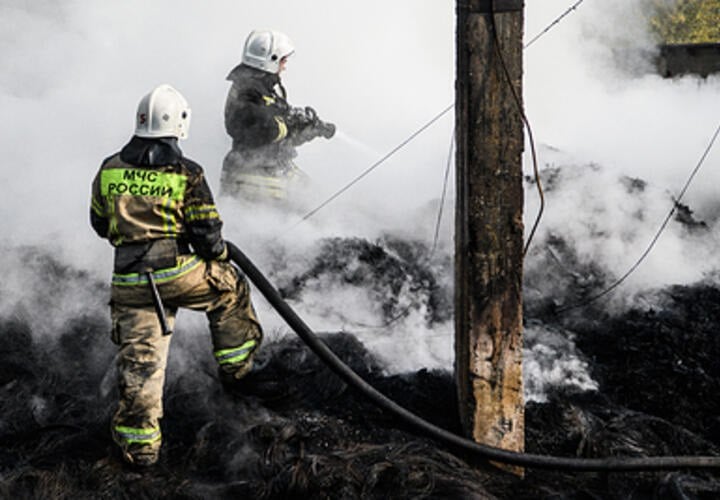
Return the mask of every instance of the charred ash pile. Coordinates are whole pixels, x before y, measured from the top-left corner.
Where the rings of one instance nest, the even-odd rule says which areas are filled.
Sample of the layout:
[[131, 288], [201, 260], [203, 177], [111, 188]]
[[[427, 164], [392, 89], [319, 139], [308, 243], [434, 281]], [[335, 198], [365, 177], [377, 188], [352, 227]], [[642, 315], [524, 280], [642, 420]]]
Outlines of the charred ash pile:
[[[577, 473], [528, 469], [522, 480], [481, 460], [417, 434], [364, 399], [338, 379], [294, 335], [267, 341], [260, 355], [261, 377], [278, 389], [270, 400], [224, 394], [216, 376], [206, 331], [177, 331], [171, 349], [165, 395], [164, 441], [160, 464], [148, 471], [133, 470], [122, 464], [110, 439], [109, 422], [115, 403], [114, 347], [109, 340], [107, 310], [93, 306], [68, 320], [54, 335], [37, 335], [27, 309], [7, 307], [10, 298], [0, 287], [2, 348], [0, 352], [0, 498], [256, 498], [260, 499], [315, 498], [347, 499], [492, 498], [717, 498], [720, 494], [720, 476], [713, 472], [693, 471], [614, 473]], [[720, 444], [720, 288], [710, 281], [660, 290], [654, 306], [612, 315], [596, 304], [578, 314], [555, 315], [559, 302], [594, 294], [611, 280], [598, 266], [581, 265], [571, 245], [556, 234], [543, 243], [543, 253], [533, 256], [540, 263], [528, 269], [526, 280], [548, 279], [553, 265], [562, 262], [566, 272], [554, 274], [552, 298], [527, 284], [526, 320], [571, 333], [598, 390], [581, 390], [568, 385], [548, 389], [544, 401], [529, 401], [526, 408], [526, 449], [531, 453], [576, 457], [687, 455], [720, 454]], [[390, 239], [376, 242], [337, 238], [327, 240], [308, 270], [281, 285], [286, 298], [298, 299], [309, 282], [323, 274], [351, 284], [372, 287], [388, 321], [408, 307], [424, 307], [427, 324], [450, 319], [451, 295], [436, 273], [452, 273], [450, 259], [434, 264], [425, 259], [423, 245]], [[412, 373], [390, 374], [356, 337], [346, 332], [321, 334], [332, 350], [362, 377], [399, 404], [440, 427], [460, 434], [451, 366], [447, 371], [423, 369]], [[78, 282], [102, 297], [106, 285], [37, 251], [25, 253], [25, 264], [51, 279], [34, 293], [48, 302], [61, 294], [69, 282]], [[400, 304], [397, 297], [403, 287], [404, 295], [417, 297], [417, 303]], [[35, 314], [52, 314], [52, 306]], [[394, 334], [390, 323], [384, 335]]]

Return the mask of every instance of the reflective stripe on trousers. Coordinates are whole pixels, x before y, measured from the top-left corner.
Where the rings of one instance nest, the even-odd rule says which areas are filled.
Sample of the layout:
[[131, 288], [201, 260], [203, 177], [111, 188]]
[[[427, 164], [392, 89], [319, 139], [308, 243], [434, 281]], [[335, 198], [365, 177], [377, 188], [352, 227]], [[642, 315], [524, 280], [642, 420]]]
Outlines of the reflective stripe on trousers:
[[220, 365], [237, 363], [246, 360], [251, 353], [253, 352], [257, 344], [256, 340], [249, 340], [240, 346], [235, 348], [231, 348], [220, 350], [214, 352], [217, 361]]
[[149, 429], [136, 428], [124, 426], [115, 426], [114, 430], [118, 438], [128, 444], [138, 443], [139, 444], [151, 444], [161, 439], [161, 433], [160, 428], [157, 427]]

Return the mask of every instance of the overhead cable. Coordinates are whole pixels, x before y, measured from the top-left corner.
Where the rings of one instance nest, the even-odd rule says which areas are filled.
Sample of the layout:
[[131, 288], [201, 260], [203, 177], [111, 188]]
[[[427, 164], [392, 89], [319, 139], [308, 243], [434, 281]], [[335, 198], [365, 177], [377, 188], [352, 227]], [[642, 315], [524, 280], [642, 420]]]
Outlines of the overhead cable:
[[454, 102], [439, 113], [428, 122], [393, 149], [365, 170], [359, 175], [318, 206], [304, 215], [295, 225], [296, 226], [311, 217], [317, 212], [334, 200], [363, 178], [382, 164], [434, 123], [447, 113], [454, 107]]
[[437, 216], [433, 241], [429, 255], [429, 260], [433, 256], [437, 246], [439, 238], [439, 234], [445, 201], [446, 197], [449, 178], [450, 168], [451, 167], [455, 141], [455, 126], [453, 129], [446, 165], [443, 184], [439, 206], [438, 214]]
[[579, 0], [570, 7], [561, 15], [551, 23], [542, 31], [525, 44], [524, 47], [526, 49], [536, 41], [543, 36], [562, 20], [562, 19], [568, 15], [578, 7], [585, 0]]

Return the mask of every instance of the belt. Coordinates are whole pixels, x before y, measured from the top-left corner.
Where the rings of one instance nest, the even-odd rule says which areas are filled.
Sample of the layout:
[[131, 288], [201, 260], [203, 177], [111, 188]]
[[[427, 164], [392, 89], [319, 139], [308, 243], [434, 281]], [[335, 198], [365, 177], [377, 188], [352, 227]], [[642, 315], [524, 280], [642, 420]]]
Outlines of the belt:
[[192, 254], [190, 246], [185, 240], [165, 239], [159, 239], [137, 243], [131, 243], [119, 246], [115, 250], [114, 273], [121, 274], [144, 272], [150, 269], [161, 269], [176, 266], [178, 256]]

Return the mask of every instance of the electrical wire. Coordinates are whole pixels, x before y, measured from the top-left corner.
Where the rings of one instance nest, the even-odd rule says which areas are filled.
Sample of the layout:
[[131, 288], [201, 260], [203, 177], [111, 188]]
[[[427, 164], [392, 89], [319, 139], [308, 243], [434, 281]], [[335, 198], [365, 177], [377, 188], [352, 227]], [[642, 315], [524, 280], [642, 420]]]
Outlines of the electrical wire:
[[[431, 261], [432, 257], [435, 253], [439, 238], [439, 233], [446, 196], [450, 170], [452, 163], [452, 154], [454, 150], [455, 127], [453, 130], [446, 165], [443, 185], [434, 235], [433, 241], [430, 251], [427, 256], [427, 262]], [[396, 151], [406, 144], [445, 113], [455, 104], [444, 110], [409, 138], [397, 148], [389, 153], [382, 159], [364, 172], [352, 182], [346, 186], [343, 190], [347, 189], [355, 182], [368, 173], [373, 168], [377, 167], [383, 161], [387, 159]], [[412, 303], [382, 324], [370, 324], [354, 322], [353, 324], [362, 328], [374, 330], [387, 328], [402, 318], [406, 317], [412, 305]], [[301, 222], [313, 214], [309, 213], [293, 227], [295, 227]], [[319, 211], [323, 206], [319, 206], [312, 213]], [[336, 197], [342, 192], [338, 192], [333, 196]], [[331, 200], [330, 198], [325, 204]]]
[[632, 266], [618, 279], [598, 294], [592, 296], [582, 302], [558, 309], [554, 312], [557, 314], [589, 305], [608, 294], [626, 280], [641, 264], [649, 254], [668, 225], [672, 217], [675, 213], [676, 209], [696, 175], [703, 164], [720, 134], [720, 125], [718, 125], [710, 141], [684, 185], [679, 195], [674, 201], [673, 206], [669, 212], [644, 251]]
[[234, 244], [227, 241], [228, 252], [231, 260], [238, 265], [272, 306], [295, 332], [322, 361], [346, 383], [357, 390], [379, 408], [393, 415], [421, 433], [455, 448], [463, 450], [490, 461], [500, 462], [519, 466], [543, 469], [580, 471], [638, 471], [679, 469], [683, 468], [716, 469], [720, 468], [720, 457], [714, 456], [624, 457], [595, 458], [589, 459], [549, 456], [509, 451], [494, 447], [480, 444], [452, 433], [428, 422], [389, 399], [365, 381], [339, 358], [310, 328], [281, 297], [279, 293], [248, 257]]
[[363, 178], [382, 164], [405, 146], [421, 133], [437, 121], [454, 107], [454, 102], [439, 113], [428, 122], [393, 149], [365, 170], [354, 179], [323, 202], [318, 206], [307, 213], [296, 223], [294, 227], [308, 219], [338, 197]]
[[447, 191], [450, 169], [452, 162], [452, 158], [454, 150], [456, 130], [454, 126], [451, 138], [451, 143], [449, 148], [445, 171], [443, 184], [439, 206], [438, 214], [437, 216], [433, 241], [429, 255], [428, 260], [432, 259], [433, 256], [438, 244], [440, 228], [443, 212]]
[[539, 196], [540, 204], [536, 218], [524, 246], [523, 252], [523, 256], [526, 255], [543, 215], [545, 206], [545, 199], [540, 176], [534, 137], [529, 121], [524, 111], [524, 107], [515, 87], [500, 46], [495, 19], [495, 0], [492, 0], [490, 18], [492, 31], [494, 39], [494, 46], [509, 87], [522, 121], [528, 133], [528, 140], [530, 145], [534, 176]]
[[575, 4], [568, 8], [565, 12], [546, 27], [543, 31], [538, 34], [525, 44], [523, 48], [526, 49], [544, 35], [548, 32], [564, 18], [577, 8], [585, 0], [578, 0]]
[[[439, 234], [443, 211], [446, 198], [450, 170], [454, 148], [455, 140], [455, 129], [454, 127], [449, 148], [439, 206], [432, 245], [425, 259], [427, 263], [431, 262], [436, 250], [439, 239]], [[374, 325], [359, 323], [354, 323], [362, 328], [375, 330], [389, 327], [399, 320], [407, 316], [414, 304], [409, 304], [400, 312], [386, 321], [381, 325]]]

